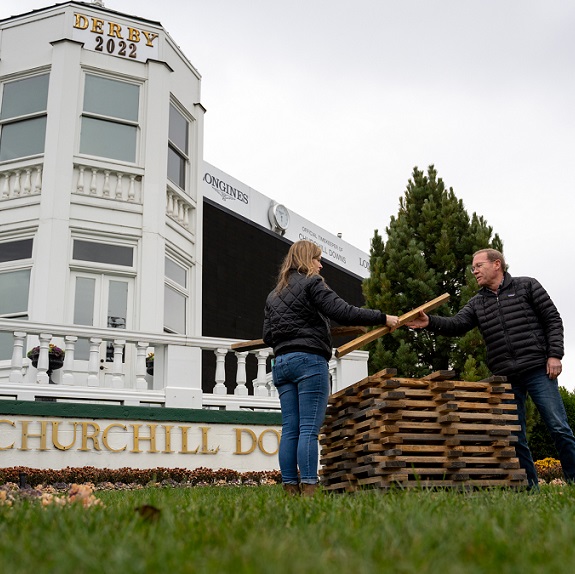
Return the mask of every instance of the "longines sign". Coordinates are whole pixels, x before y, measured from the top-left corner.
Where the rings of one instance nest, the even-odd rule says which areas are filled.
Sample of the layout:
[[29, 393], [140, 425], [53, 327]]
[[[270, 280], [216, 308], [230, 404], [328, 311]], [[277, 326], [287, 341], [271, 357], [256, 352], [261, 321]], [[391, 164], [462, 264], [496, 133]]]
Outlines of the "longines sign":
[[[280, 206], [285, 216], [284, 220], [280, 221], [274, 220], [275, 213], [272, 200], [259, 192], [204, 161], [201, 186], [202, 195], [217, 204], [267, 229], [271, 229], [281, 233], [282, 237], [293, 242], [304, 239], [314, 242], [321, 247], [325, 259], [363, 278], [369, 276], [369, 255], [336, 236], [328, 232], [284, 206]], [[272, 210], [273, 216], [269, 217]]]
[[200, 423], [196, 424], [142, 422], [119, 420], [88, 420], [53, 417], [26, 417], [15, 415], [0, 417], [0, 466], [25, 466], [41, 468], [53, 468], [85, 465], [115, 468], [128, 467], [145, 468], [150, 466], [228, 468], [239, 470], [272, 470], [278, 468], [277, 455], [281, 433], [279, 427]]
[[208, 171], [206, 171], [202, 180], [207, 183], [221, 198], [225, 202], [229, 200], [234, 201], [238, 201], [247, 205], [249, 202], [249, 193], [241, 191], [227, 182], [222, 178], [212, 174]]

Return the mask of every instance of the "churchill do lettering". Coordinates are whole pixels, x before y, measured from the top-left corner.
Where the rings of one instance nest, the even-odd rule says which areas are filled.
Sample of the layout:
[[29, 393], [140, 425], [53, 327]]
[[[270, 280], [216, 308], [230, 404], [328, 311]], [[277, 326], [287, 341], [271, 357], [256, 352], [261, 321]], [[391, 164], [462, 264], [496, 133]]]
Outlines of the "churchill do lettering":
[[[220, 445], [212, 445], [211, 427], [174, 424], [111, 422], [104, 425], [95, 421], [62, 421], [45, 419], [35, 420], [20, 420], [0, 419], [0, 451], [59, 451], [96, 452], [107, 451], [113, 453], [147, 453], [191, 455], [217, 455], [220, 451]], [[248, 455], [256, 451], [266, 455], [277, 455], [281, 433], [274, 429], [262, 429], [256, 433], [251, 428], [232, 428], [235, 441], [231, 436], [228, 445], [223, 445], [224, 449], [235, 455]]]

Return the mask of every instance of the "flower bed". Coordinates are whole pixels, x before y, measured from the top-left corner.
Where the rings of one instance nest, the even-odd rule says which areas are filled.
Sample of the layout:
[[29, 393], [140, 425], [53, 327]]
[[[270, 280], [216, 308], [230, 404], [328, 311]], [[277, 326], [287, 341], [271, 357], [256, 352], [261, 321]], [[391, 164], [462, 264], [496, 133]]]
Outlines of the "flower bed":
[[281, 482], [281, 476], [279, 471], [259, 471], [241, 472], [229, 469], [222, 469], [214, 470], [202, 467], [193, 469], [181, 468], [164, 468], [160, 467], [149, 469], [124, 468], [116, 469], [103, 469], [92, 467], [67, 467], [61, 470], [45, 469], [37, 469], [25, 467], [11, 467], [0, 469], [0, 485], [11, 483], [34, 487], [41, 485], [52, 485], [56, 487], [65, 488], [74, 483], [86, 483], [95, 484], [97, 489], [101, 485], [117, 485], [121, 488], [137, 486], [141, 487], [155, 484], [170, 486], [191, 486], [217, 484], [241, 484], [246, 485], [273, 484]]

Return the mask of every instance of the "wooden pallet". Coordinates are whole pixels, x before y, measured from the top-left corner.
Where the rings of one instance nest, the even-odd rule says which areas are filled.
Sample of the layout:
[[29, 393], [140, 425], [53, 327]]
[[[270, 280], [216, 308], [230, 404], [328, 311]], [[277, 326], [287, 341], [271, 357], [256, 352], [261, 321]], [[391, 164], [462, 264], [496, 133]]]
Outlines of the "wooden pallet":
[[354, 491], [361, 488], [420, 487], [435, 487], [466, 488], [500, 486], [513, 487], [526, 485], [525, 471], [520, 469], [514, 446], [517, 439], [513, 432], [519, 430], [516, 406], [510, 403], [513, 396], [504, 377], [495, 377], [479, 382], [454, 381], [452, 371], [439, 371], [419, 379], [399, 378], [394, 369], [386, 369], [334, 394], [330, 398], [320, 438], [321, 450], [321, 480], [325, 489], [331, 491]]

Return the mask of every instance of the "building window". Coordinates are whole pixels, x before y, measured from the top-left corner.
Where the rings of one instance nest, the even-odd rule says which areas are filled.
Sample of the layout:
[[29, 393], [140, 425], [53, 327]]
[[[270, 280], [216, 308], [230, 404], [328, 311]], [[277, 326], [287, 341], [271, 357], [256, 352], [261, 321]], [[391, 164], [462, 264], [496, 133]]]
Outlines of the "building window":
[[33, 241], [30, 237], [29, 239], [0, 243], [0, 263], [32, 258], [32, 253]]
[[[131, 325], [133, 314], [133, 289], [134, 279], [116, 274], [112, 275], [94, 270], [85, 272], [72, 272], [74, 298], [72, 311], [74, 324], [102, 328], [125, 329]], [[90, 341], [85, 338], [79, 338], [76, 345], [75, 360], [89, 360]], [[113, 361], [114, 349], [112, 342], [107, 342], [105, 346], [106, 362]]]
[[186, 176], [188, 163], [189, 123], [173, 104], [171, 104], [169, 114], [169, 131], [168, 154], [168, 179], [182, 189], [186, 190]]
[[[30, 269], [23, 269], [12, 271], [0, 272], [0, 317], [16, 319], [28, 319], [28, 305], [30, 278]], [[13, 337], [12, 333], [6, 332], [0, 332], [0, 360], [8, 360], [12, 357], [13, 341]]]
[[27, 318], [28, 302], [30, 278], [30, 269], [23, 269], [14, 271], [0, 272], [0, 316], [14, 318]]
[[188, 289], [188, 269], [175, 261], [169, 257], [165, 257], [165, 264], [164, 317], [164, 331], [171, 333], [187, 334]]
[[[91, 238], [73, 238], [71, 269], [71, 291], [73, 295], [69, 303], [69, 316], [74, 324], [99, 328], [128, 329], [132, 327], [134, 319], [134, 310], [133, 296], [136, 273], [134, 262], [137, 250], [133, 245], [120, 244], [121, 239], [116, 243], [91, 240]], [[90, 344], [88, 338], [80, 337], [76, 343], [75, 360], [84, 361], [89, 360]], [[110, 341], [102, 343], [100, 351], [106, 362], [112, 361], [114, 356], [114, 345]], [[125, 350], [123, 358], [128, 357], [129, 352]]]
[[47, 103], [49, 79], [49, 74], [43, 74], [4, 83], [2, 93], [2, 104], [0, 110], [0, 124], [1, 128], [0, 141], [0, 161], [6, 161], [40, 154], [44, 153], [47, 112]]
[[129, 267], [133, 267], [133, 247], [127, 246], [107, 244], [75, 239], [73, 247], [73, 259], [81, 261], [87, 261], [99, 263], [125, 266]]
[[[28, 302], [31, 270], [29, 266], [32, 258], [33, 238], [8, 241], [0, 243], [0, 301], [0, 317], [28, 320]], [[13, 341], [13, 334], [9, 332], [0, 332], [0, 360], [8, 360], [12, 357]], [[28, 259], [30, 262], [23, 262]]]
[[138, 132], [139, 104], [139, 93], [140, 89], [138, 85], [94, 75], [86, 75], [85, 82], [84, 99], [80, 141], [80, 153], [134, 163], [136, 159]]

